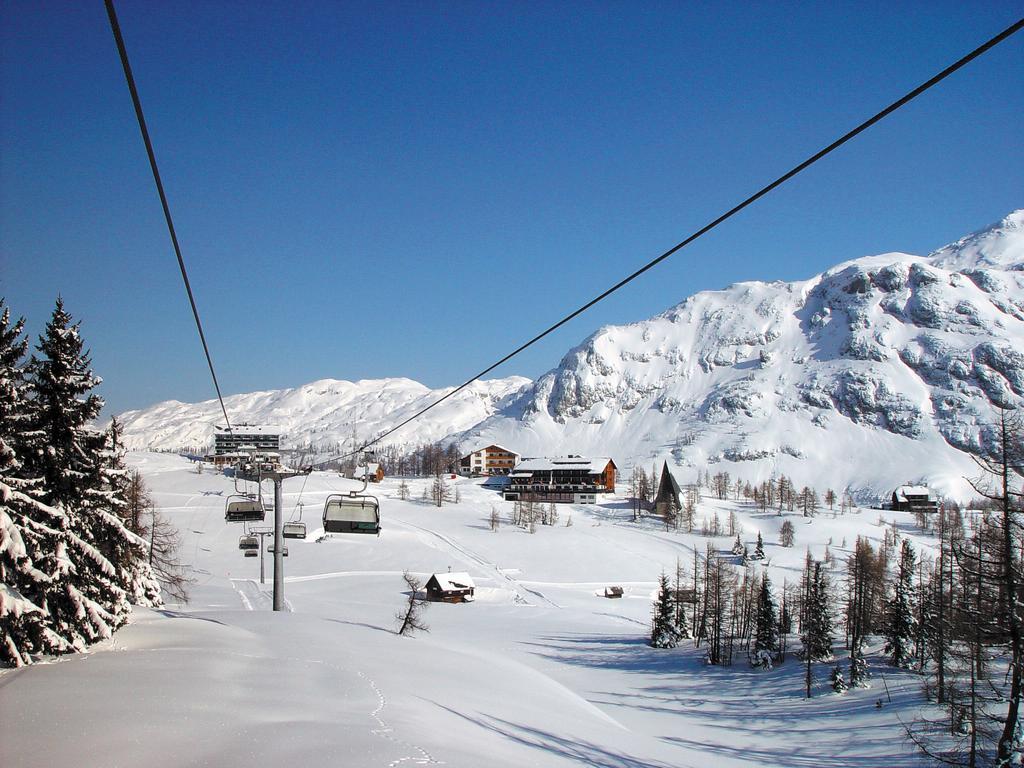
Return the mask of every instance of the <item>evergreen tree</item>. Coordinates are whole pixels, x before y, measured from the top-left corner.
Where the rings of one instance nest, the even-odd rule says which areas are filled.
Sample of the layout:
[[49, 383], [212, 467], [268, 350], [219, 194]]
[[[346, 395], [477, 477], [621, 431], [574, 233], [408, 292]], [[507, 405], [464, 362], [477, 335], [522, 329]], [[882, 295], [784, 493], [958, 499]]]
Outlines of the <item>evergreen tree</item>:
[[761, 534], [759, 530], [754, 552], [751, 559], [758, 560], [765, 560], [765, 555], [763, 541]]
[[913, 580], [916, 559], [914, 551], [909, 541], [903, 540], [897, 572], [895, 576], [894, 595], [886, 604], [885, 634], [886, 640], [884, 651], [890, 658], [892, 665], [900, 667], [907, 666], [914, 658], [913, 646], [914, 638], [917, 631], [916, 608]]
[[20, 666], [33, 662], [33, 655], [63, 651], [69, 644], [49, 628], [48, 613], [44, 596], [50, 582], [49, 576], [35, 565], [42, 560], [44, 538], [60, 522], [61, 514], [38, 501], [37, 485], [20, 476], [22, 467], [15, 449], [23, 444], [26, 421], [26, 386], [21, 363], [27, 349], [27, 339], [22, 337], [24, 322], [21, 318], [11, 326], [9, 310], [0, 298], [0, 664]]
[[776, 659], [779, 648], [777, 609], [775, 599], [771, 591], [771, 586], [767, 575], [763, 573], [758, 596], [754, 643], [752, 657], [752, 664], [757, 667], [771, 670]]
[[124, 466], [124, 451], [120, 440], [121, 426], [115, 417], [107, 434], [108, 443], [102, 474], [104, 485], [101, 490], [107, 495], [106, 504], [98, 509], [93, 527], [93, 534], [101, 551], [116, 569], [118, 586], [126, 593], [131, 603], [153, 607], [161, 605], [160, 587], [150, 566], [149, 542], [131, 527], [140, 523], [136, 518], [138, 511], [131, 508], [130, 499], [134, 492], [132, 472]]
[[682, 587], [685, 571], [681, 563], [677, 559], [674, 587], [672, 596], [674, 609], [674, 626], [679, 639], [684, 639], [691, 638], [686, 615], [686, 603], [683, 597], [683, 587]]
[[788, 520], [785, 520], [780, 529], [780, 544], [784, 547], [791, 547], [794, 545], [795, 533], [795, 529], [792, 523]]
[[805, 627], [802, 627], [803, 631], [804, 654], [809, 654], [811, 661], [826, 661], [832, 659], [833, 631], [833, 616], [829, 598], [829, 588], [826, 574], [820, 562], [814, 562], [808, 585], [807, 596], [807, 604], [805, 608]]
[[103, 465], [106, 434], [90, 426], [104, 403], [92, 390], [101, 380], [92, 374], [89, 354], [84, 348], [77, 323], [73, 325], [60, 297], [37, 347], [40, 356], [33, 355], [28, 367], [32, 396], [30, 400], [31, 436], [25, 458], [26, 469], [42, 482], [42, 501], [60, 512], [59, 524], [44, 536], [44, 556], [39, 566], [50, 578], [44, 595], [54, 631], [70, 640], [75, 650], [108, 636], [128, 619], [129, 607], [126, 593], [120, 585], [117, 568], [102, 552], [108, 529], [101, 517], [110, 505], [111, 491], [104, 487]]
[[832, 670], [830, 680], [831, 686], [834, 692], [839, 693], [843, 693], [847, 691], [848, 687], [843, 676], [842, 671], [839, 665], [835, 665]]
[[659, 584], [659, 590], [656, 600], [652, 620], [652, 630], [650, 640], [651, 647], [658, 648], [675, 648], [680, 638], [676, 625], [673, 602], [668, 576], [662, 572]]

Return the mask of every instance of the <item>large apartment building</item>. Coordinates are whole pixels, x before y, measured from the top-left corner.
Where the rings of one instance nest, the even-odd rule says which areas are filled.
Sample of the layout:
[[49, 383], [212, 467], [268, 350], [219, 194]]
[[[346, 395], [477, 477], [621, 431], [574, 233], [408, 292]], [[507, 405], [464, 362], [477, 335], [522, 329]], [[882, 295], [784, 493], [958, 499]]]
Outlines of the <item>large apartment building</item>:
[[216, 462], [218, 457], [222, 457], [235, 456], [257, 452], [262, 453], [279, 453], [282, 430], [278, 427], [243, 424], [232, 425], [230, 432], [226, 427], [216, 425], [214, 429], [214, 447], [213, 458]]
[[518, 463], [509, 476], [509, 482], [503, 493], [505, 500], [521, 501], [577, 503], [596, 503], [598, 493], [614, 493], [617, 467], [609, 457], [586, 458], [577, 456], [570, 457], [530, 459]]

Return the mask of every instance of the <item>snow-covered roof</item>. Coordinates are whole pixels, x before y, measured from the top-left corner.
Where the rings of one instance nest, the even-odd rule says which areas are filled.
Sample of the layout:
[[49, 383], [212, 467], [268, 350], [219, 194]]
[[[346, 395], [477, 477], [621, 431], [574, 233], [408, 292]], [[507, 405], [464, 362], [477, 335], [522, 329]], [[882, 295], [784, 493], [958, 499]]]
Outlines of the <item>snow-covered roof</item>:
[[433, 574], [432, 578], [436, 580], [440, 588], [445, 591], [476, 588], [471, 576], [464, 572], [450, 572], [443, 573]]
[[524, 460], [516, 465], [511, 476], [527, 476], [525, 473], [563, 469], [582, 469], [594, 474], [602, 473], [612, 460], [608, 457], [596, 457], [590, 458], [571, 456], [572, 457], [548, 458], [537, 458]]
[[931, 500], [934, 498], [929, 488], [925, 486], [901, 486], [895, 490], [897, 498], [902, 501], [906, 501], [908, 496], [919, 497], [923, 496]]
[[354, 470], [353, 477], [357, 479], [362, 477], [365, 475], [375, 475], [380, 467], [380, 463], [369, 463], [365, 466], [357, 466]]
[[474, 449], [467, 455], [470, 455], [484, 451], [489, 449], [493, 449], [518, 456], [519, 454], [516, 452], [506, 448], [500, 445], [491, 443]]

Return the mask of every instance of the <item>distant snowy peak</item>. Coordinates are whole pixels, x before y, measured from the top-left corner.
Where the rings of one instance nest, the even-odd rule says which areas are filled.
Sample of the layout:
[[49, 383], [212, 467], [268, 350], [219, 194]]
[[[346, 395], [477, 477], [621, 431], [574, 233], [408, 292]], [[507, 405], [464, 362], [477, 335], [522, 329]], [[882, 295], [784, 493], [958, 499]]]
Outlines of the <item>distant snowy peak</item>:
[[1024, 397], [1024, 300], [1024, 212], [1015, 212], [998, 224], [925, 257], [894, 253], [851, 260], [808, 280], [789, 283], [748, 282], [698, 294], [648, 321], [602, 328], [571, 351], [516, 402], [464, 436], [470, 441], [493, 440], [528, 455], [558, 452], [612, 454], [621, 464], [663, 458], [694, 467], [718, 464], [751, 480], [780, 472], [841, 487], [883, 489], [926, 477], [954, 492], [973, 467], [964, 450], [977, 446], [983, 426], [993, 420], [993, 405], [1019, 405]]
[[1010, 270], [1017, 271], [1024, 269], [1024, 208], [1010, 214], [1000, 222], [938, 250], [929, 257], [933, 264], [946, 269], [958, 271], [968, 271], [978, 269]]
[[[229, 417], [236, 422], [271, 424], [283, 428], [285, 445], [291, 446], [307, 444], [326, 450], [357, 437], [364, 440], [398, 423], [435, 400], [452, 392], [453, 387], [434, 390], [406, 377], [355, 381], [324, 379], [293, 388], [236, 395], [224, 398]], [[130, 449], [174, 450], [212, 445], [214, 425], [224, 421], [216, 399], [194, 404], [166, 401], [142, 410], [130, 411], [118, 417], [123, 423], [125, 445]], [[476, 424], [506, 405], [532, 382], [524, 377], [513, 377], [475, 382], [396, 435], [398, 442], [435, 441]]]
[[[967, 495], [964, 477], [976, 472], [968, 453], [983, 441], [997, 405], [1024, 406], [1024, 211], [1016, 211], [1000, 222], [926, 256], [892, 253], [851, 260], [803, 282], [741, 282], [723, 290], [701, 292], [647, 321], [602, 328], [565, 354], [558, 366], [532, 383], [520, 376], [475, 383], [388, 439], [406, 443], [455, 439], [467, 449], [494, 442], [526, 456], [611, 455], [621, 468], [668, 459], [686, 480], [702, 468], [722, 469], [752, 482], [783, 472], [802, 484], [883, 494], [902, 484], [926, 483], [958, 497]], [[235, 396], [227, 400], [232, 419], [284, 426], [290, 443], [324, 448], [381, 433], [452, 390], [431, 390], [407, 378], [351, 382], [327, 379], [292, 389]], [[220, 414], [216, 400], [193, 405], [171, 402], [123, 415], [129, 447], [175, 448], [208, 445]]]

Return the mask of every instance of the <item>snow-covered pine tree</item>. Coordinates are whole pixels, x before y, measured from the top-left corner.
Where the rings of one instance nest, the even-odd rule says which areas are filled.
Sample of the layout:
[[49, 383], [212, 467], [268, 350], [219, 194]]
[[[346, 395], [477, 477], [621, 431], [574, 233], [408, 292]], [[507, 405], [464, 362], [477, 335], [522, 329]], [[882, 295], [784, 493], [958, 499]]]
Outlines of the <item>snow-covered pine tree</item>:
[[833, 617], [827, 577], [821, 563], [815, 560], [809, 577], [805, 615], [802, 640], [804, 645], [803, 653], [810, 656], [811, 661], [826, 661], [832, 659], [833, 631]]
[[849, 689], [843, 676], [842, 671], [839, 665], [835, 665], [832, 670], [830, 678], [831, 687], [835, 693], [844, 693]]
[[685, 577], [685, 570], [681, 563], [677, 558], [677, 563], [672, 597], [674, 613], [674, 626], [679, 639], [686, 639], [691, 638], [686, 615], [686, 602], [683, 598], [683, 581]]
[[754, 560], [765, 560], [765, 555], [763, 541], [761, 534], [759, 530], [757, 537], [754, 554], [750, 558]]
[[758, 595], [754, 642], [751, 658], [751, 662], [753, 666], [768, 670], [772, 669], [778, 653], [779, 645], [777, 607], [768, 576], [765, 572], [762, 577]]
[[60, 513], [41, 503], [36, 497], [35, 484], [20, 477], [21, 466], [15, 448], [22, 443], [26, 420], [26, 387], [21, 363], [27, 348], [27, 339], [22, 337], [24, 322], [21, 318], [12, 325], [9, 310], [0, 298], [0, 664], [18, 666], [32, 663], [34, 655], [63, 651], [68, 643], [51, 630], [44, 595], [50, 582], [48, 575], [35, 566], [41, 560], [44, 537], [60, 519]]
[[658, 594], [655, 602], [652, 620], [652, 630], [650, 640], [651, 647], [658, 648], [675, 648], [680, 638], [676, 628], [673, 603], [668, 576], [663, 572], [660, 577]]
[[61, 512], [60, 525], [46, 537], [44, 559], [36, 565], [50, 576], [45, 596], [54, 631], [70, 640], [75, 650], [108, 636], [127, 620], [130, 608], [125, 590], [121, 588], [117, 569], [99, 548], [106, 530], [98, 519], [102, 510], [109, 505], [110, 491], [104, 488], [103, 468], [106, 434], [90, 425], [102, 408], [103, 400], [91, 390], [102, 381], [92, 374], [89, 354], [84, 347], [79, 331], [59, 299], [37, 347], [40, 356], [33, 355], [27, 368], [31, 390], [30, 404], [31, 440], [24, 459], [27, 471], [42, 481], [42, 501]]
[[101, 551], [117, 570], [118, 582], [132, 604], [154, 607], [162, 605], [160, 586], [150, 566], [149, 549], [150, 543], [138, 533], [132, 531], [129, 498], [132, 492], [132, 472], [124, 466], [124, 450], [121, 441], [121, 426], [115, 417], [106, 435], [108, 441], [104, 465], [101, 470], [104, 483], [102, 490], [107, 494], [107, 504], [97, 509], [94, 534]]
[[904, 539], [902, 543], [899, 561], [895, 576], [893, 597], [887, 601], [884, 632], [886, 639], [884, 651], [890, 658], [892, 665], [900, 667], [909, 665], [914, 657], [914, 638], [917, 631], [915, 590], [913, 581], [916, 562], [915, 554], [910, 542]]

